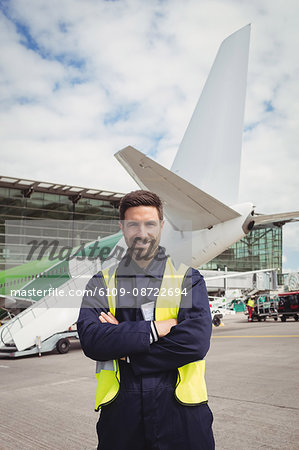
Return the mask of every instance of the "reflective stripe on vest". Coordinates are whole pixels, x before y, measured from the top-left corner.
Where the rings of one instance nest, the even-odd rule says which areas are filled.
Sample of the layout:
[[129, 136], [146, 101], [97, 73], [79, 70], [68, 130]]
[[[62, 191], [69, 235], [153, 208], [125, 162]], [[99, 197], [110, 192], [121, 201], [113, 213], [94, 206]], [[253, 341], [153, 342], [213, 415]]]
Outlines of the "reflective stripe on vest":
[[[165, 269], [158, 297], [156, 302], [155, 315], [155, 320], [159, 321], [173, 318], [177, 318], [181, 300], [181, 289], [184, 278], [189, 268], [183, 264], [176, 270], [170, 258], [167, 258]], [[178, 402], [189, 406], [207, 403], [208, 399], [206, 385], [204, 376], [205, 372], [205, 360], [200, 360], [185, 365], [178, 368], [178, 375], [175, 390], [175, 397]], [[119, 365], [117, 360], [109, 361], [97, 362], [97, 384], [95, 410], [98, 411], [101, 407], [110, 403], [117, 397], [119, 391], [120, 377]], [[102, 270], [102, 275], [107, 287], [107, 296], [110, 312], [115, 316], [116, 304], [116, 298], [112, 294], [115, 290], [115, 280], [116, 268]], [[179, 294], [174, 296], [160, 295], [162, 293], [172, 292]], [[176, 287], [179, 290], [175, 291]]]

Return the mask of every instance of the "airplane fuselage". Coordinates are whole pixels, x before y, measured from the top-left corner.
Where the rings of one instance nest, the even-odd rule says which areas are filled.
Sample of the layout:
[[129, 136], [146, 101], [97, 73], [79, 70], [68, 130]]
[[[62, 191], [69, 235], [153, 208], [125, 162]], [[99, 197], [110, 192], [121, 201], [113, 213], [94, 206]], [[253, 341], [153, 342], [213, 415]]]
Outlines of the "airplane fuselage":
[[250, 202], [231, 207], [236, 210], [240, 215], [239, 217], [216, 225], [209, 229], [197, 230], [190, 232], [183, 232], [172, 229], [168, 223], [165, 224], [165, 228], [161, 243], [170, 255], [184, 263], [193, 267], [199, 267], [212, 259], [224, 251], [247, 234], [253, 226], [253, 218], [251, 214], [253, 210], [253, 206]]

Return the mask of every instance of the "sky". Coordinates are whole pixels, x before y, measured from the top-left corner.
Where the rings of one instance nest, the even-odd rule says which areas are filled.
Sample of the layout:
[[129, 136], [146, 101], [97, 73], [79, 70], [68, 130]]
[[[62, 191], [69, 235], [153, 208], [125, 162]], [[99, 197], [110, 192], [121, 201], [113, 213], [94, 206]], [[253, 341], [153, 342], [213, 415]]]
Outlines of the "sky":
[[[259, 213], [298, 211], [299, 165], [298, 145], [299, 141], [299, 55], [298, 51], [299, 23], [299, 3], [295, 0], [150, 0], [25, 0], [0, 0], [0, 84], [1, 88], [0, 129], [1, 175], [123, 192], [137, 188], [135, 183], [112, 155], [120, 149], [132, 145], [166, 167], [170, 167], [199, 97], [220, 44], [229, 35], [247, 24], [252, 23], [241, 167], [240, 201], [252, 201]], [[284, 226], [283, 266], [285, 271], [299, 270], [299, 222]]]

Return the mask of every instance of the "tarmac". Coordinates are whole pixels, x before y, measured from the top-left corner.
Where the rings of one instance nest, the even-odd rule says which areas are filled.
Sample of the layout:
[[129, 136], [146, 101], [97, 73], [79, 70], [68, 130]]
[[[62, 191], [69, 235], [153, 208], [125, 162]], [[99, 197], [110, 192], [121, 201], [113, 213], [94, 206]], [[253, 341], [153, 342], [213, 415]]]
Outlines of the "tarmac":
[[[243, 313], [230, 316], [224, 316], [224, 326], [213, 329], [211, 347], [206, 359], [206, 378], [209, 395], [209, 403], [214, 415], [214, 430], [216, 449], [239, 450], [262, 449], [299, 450], [299, 323], [291, 319], [284, 323], [270, 319], [265, 322], [248, 323]], [[98, 413], [93, 412], [95, 389], [94, 362], [85, 357], [78, 341], [73, 341], [69, 353], [62, 355], [55, 352], [41, 356], [26, 357], [19, 359], [0, 359], [1, 390], [0, 403], [0, 450], [95, 449], [97, 445], [95, 429]]]

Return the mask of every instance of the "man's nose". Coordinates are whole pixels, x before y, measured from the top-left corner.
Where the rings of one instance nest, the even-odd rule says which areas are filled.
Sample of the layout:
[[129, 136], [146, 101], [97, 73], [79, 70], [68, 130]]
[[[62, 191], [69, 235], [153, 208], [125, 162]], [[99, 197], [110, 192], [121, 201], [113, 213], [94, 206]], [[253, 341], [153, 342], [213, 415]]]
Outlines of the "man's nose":
[[141, 239], [146, 239], [147, 237], [147, 229], [145, 225], [145, 224], [142, 223], [140, 224], [139, 225], [137, 233], [137, 237]]

